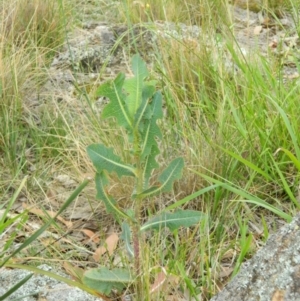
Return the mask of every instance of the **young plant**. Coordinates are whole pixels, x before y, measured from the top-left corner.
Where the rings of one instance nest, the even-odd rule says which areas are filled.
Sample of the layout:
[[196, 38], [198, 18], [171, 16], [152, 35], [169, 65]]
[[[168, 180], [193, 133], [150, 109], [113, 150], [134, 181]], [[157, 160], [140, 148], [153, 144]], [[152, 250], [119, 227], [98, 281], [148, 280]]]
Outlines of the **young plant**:
[[[121, 73], [112, 81], [105, 82], [98, 90], [96, 94], [109, 98], [110, 102], [105, 107], [102, 113], [102, 119], [113, 117], [119, 126], [124, 128], [127, 134], [127, 138], [131, 148], [128, 161], [115, 154], [113, 149], [101, 144], [93, 144], [87, 147], [87, 152], [96, 169], [95, 179], [97, 192], [97, 198], [104, 202], [107, 211], [112, 214], [117, 221], [122, 224], [123, 233], [122, 237], [129, 253], [134, 259], [134, 267], [132, 271], [122, 268], [115, 268], [110, 270], [105, 267], [86, 271], [83, 280], [85, 284], [107, 296], [111, 293], [112, 289], [120, 291], [130, 284], [135, 283], [136, 300], [150, 300], [149, 285], [147, 271], [143, 270], [141, 255], [141, 249], [145, 241], [142, 233], [148, 230], [159, 230], [167, 226], [172, 232], [182, 226], [188, 227], [199, 222], [203, 216], [202, 212], [190, 210], [162, 211], [153, 216], [143, 224], [141, 212], [143, 208], [144, 200], [172, 190], [174, 181], [181, 178], [184, 162], [182, 157], [174, 159], [162, 172], [155, 181], [150, 181], [153, 171], [160, 166], [155, 158], [160, 152], [157, 140], [162, 138], [162, 134], [157, 124], [157, 120], [163, 117], [161, 92], [155, 90], [155, 81], [147, 80], [149, 74], [145, 63], [138, 54], [132, 57], [132, 68], [134, 76], [128, 79]], [[106, 189], [109, 182], [108, 174], [116, 173], [118, 177], [129, 176], [135, 179], [135, 186], [131, 196], [132, 202], [131, 208], [122, 208]], [[157, 183], [152, 186], [152, 182]]]

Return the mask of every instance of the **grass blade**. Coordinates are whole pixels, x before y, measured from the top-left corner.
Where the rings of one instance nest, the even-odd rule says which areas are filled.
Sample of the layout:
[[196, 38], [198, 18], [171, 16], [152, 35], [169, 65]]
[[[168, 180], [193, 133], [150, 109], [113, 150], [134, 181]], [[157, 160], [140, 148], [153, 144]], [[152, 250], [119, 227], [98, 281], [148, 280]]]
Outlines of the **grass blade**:
[[291, 222], [292, 218], [292, 216], [286, 213], [261, 199], [260, 198], [248, 193], [245, 191], [241, 189], [236, 188], [231, 185], [227, 183], [222, 182], [218, 180], [204, 174], [194, 171], [194, 172], [207, 180], [207, 181], [215, 183], [237, 195], [239, 195], [246, 199], [242, 200], [235, 200], [238, 202], [244, 202], [253, 204], [264, 208], [274, 213], [289, 222]]
[[0, 297], [0, 301], [3, 301], [4, 300], [16, 291], [26, 283], [34, 274], [32, 273], [25, 277], [19, 282], [11, 288], [4, 294], [1, 296]]
[[43, 226], [27, 239], [23, 242], [21, 246], [19, 247], [1, 263], [0, 262], [0, 267], [4, 266], [8, 261], [11, 258], [17, 254], [23, 249], [25, 248], [38, 238], [55, 220], [75, 199], [85, 187], [89, 182], [89, 180], [87, 179], [83, 181], [83, 182], [71, 195], [67, 200], [61, 207], [55, 216], [52, 218]]

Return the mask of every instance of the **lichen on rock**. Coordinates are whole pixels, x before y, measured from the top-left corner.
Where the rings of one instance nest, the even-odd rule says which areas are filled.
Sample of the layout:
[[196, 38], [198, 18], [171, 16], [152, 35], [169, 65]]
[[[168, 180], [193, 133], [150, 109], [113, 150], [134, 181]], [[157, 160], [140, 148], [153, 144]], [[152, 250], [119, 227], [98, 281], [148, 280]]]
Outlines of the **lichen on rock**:
[[240, 271], [220, 293], [211, 299], [211, 301], [292, 301], [296, 301], [300, 300], [300, 215], [298, 214], [290, 224], [286, 224], [276, 233], [271, 236], [264, 247], [259, 250], [255, 256], [247, 262], [243, 264]]

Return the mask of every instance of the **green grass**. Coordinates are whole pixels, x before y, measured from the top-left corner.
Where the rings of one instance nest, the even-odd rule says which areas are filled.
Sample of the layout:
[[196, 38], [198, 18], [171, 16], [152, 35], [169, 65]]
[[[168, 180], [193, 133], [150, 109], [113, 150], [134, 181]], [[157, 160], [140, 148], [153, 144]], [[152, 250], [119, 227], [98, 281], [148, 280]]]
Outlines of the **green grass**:
[[[193, 229], [179, 231], [173, 236], [168, 233], [159, 233], [147, 238], [153, 246], [161, 245], [159, 250], [150, 249], [144, 264], [153, 270], [152, 283], [162, 267], [171, 275], [164, 289], [155, 295], [154, 300], [164, 300], [168, 294], [187, 294], [206, 301], [223, 286], [238, 269], [240, 263], [250, 257], [266, 240], [268, 235], [277, 229], [279, 220], [289, 220], [298, 211], [300, 146], [299, 121], [299, 86], [296, 80], [286, 81], [282, 75], [284, 59], [271, 54], [264, 58], [257, 51], [245, 56], [237, 46], [230, 27], [232, 16], [223, 1], [194, 0], [178, 1], [123, 1], [118, 2], [104, 1], [97, 5], [103, 19], [110, 18], [109, 22], [123, 22], [130, 26], [143, 21], [155, 33], [152, 22], [156, 20], [203, 26], [203, 37], [181, 41], [177, 37], [161, 40], [155, 52], [151, 73], [164, 97], [164, 107], [166, 115], [161, 124], [164, 132], [160, 162], [165, 163], [178, 156], [183, 156], [186, 164], [183, 179], [176, 184], [173, 192], [147, 205], [146, 214], [151, 214], [155, 208], [163, 208], [179, 202], [185, 208], [192, 208], [206, 212], [209, 218]], [[65, 38], [67, 30], [80, 23], [71, 11], [75, 0], [59, 1], [29, 1], [2, 1], [1, 5], [1, 23], [0, 84], [0, 208], [8, 208], [14, 191], [22, 186], [22, 196], [28, 204], [49, 209], [53, 206], [48, 197], [53, 190], [57, 201], [61, 206], [71, 193], [73, 188], [57, 188], [56, 175], [66, 174], [79, 183], [94, 172], [85, 152], [86, 145], [99, 142], [111, 145], [120, 153], [126, 153], [129, 148], [111, 124], [102, 122], [94, 108], [94, 93], [98, 82], [87, 91], [77, 91], [78, 104], [69, 106], [67, 101], [57, 102], [56, 95], [49, 94], [45, 103], [38, 112], [31, 109], [30, 96], [46, 82], [48, 65]], [[58, 266], [65, 259], [85, 265], [77, 248], [69, 244], [70, 253], [62, 254], [58, 246], [48, 247], [36, 260], [40, 262], [52, 258]], [[95, 202], [95, 190], [92, 183], [79, 200], [96, 212], [105, 210]], [[124, 186], [112, 185], [110, 191], [125, 203], [132, 184], [129, 179]], [[129, 264], [124, 255], [124, 247], [121, 242], [116, 252], [125, 264]], [[36, 248], [27, 251], [22, 250], [18, 257], [34, 257]], [[26, 212], [18, 216], [25, 222], [38, 219]], [[299, 2], [290, 0], [287, 4], [289, 10], [298, 11]], [[97, 221], [101, 229], [112, 222], [106, 215], [102, 220]], [[78, 1], [84, 11], [94, 11], [88, 4]], [[4, 252], [10, 253], [11, 241], [7, 239]], [[113, 258], [104, 255], [100, 263], [112, 262]], [[55, 231], [62, 236], [65, 228], [59, 229], [58, 222]], [[270, 2], [268, 10], [279, 9]], [[228, 57], [235, 64], [228, 67]], [[299, 29], [299, 19], [293, 19]], [[283, 3], [281, 8], [284, 12], [287, 6]], [[27, 176], [26, 186], [22, 181]], [[218, 43], [219, 47], [210, 47]]]

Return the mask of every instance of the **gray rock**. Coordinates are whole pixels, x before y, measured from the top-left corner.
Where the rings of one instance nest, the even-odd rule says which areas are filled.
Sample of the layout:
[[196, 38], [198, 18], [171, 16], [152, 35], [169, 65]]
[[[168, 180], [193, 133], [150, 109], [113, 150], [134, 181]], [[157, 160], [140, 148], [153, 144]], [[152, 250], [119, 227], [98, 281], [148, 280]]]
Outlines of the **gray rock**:
[[[42, 300], [53, 301], [101, 301], [101, 299], [95, 297], [75, 287], [72, 287], [64, 283], [58, 281], [49, 277], [42, 275], [36, 274], [28, 280], [25, 284], [5, 300], [15, 300], [19, 298], [19, 300], [28, 301], [38, 301]], [[23, 279], [32, 272], [30, 272], [23, 270], [15, 269], [1, 269], [0, 276], [0, 297], [8, 291], [12, 287]], [[43, 265], [38, 268], [45, 270], [51, 270], [51, 266]], [[58, 274], [68, 277], [60, 272]]]
[[259, 250], [255, 256], [243, 265], [240, 271], [220, 293], [212, 298], [211, 301], [293, 301], [300, 301], [300, 215], [297, 215], [290, 224], [286, 224], [276, 233], [271, 235], [265, 246]]

